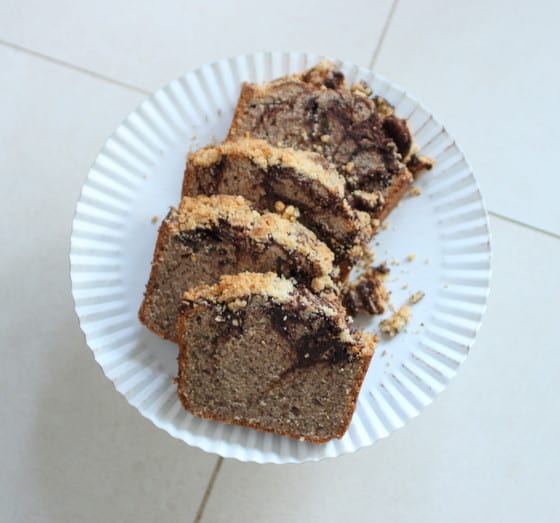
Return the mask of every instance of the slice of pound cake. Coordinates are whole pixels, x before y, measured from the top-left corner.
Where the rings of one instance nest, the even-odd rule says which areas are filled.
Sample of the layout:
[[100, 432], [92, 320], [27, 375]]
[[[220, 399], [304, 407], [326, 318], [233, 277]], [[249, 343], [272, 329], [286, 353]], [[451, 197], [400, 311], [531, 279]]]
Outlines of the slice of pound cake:
[[193, 196], [201, 194], [238, 194], [252, 201], [258, 208], [287, 214], [295, 218], [310, 229], [334, 251], [337, 264], [353, 266], [363, 254], [363, 246], [373, 235], [370, 217], [365, 213], [357, 211], [350, 206], [345, 196], [345, 180], [322, 156], [316, 153], [272, 146], [263, 140], [241, 139], [234, 141], [227, 141], [218, 146], [209, 146], [189, 155], [183, 185], [183, 196]]
[[356, 406], [357, 396], [374, 352], [375, 340], [374, 336], [351, 331], [345, 311], [337, 298], [315, 295], [303, 286], [273, 274], [244, 273], [231, 276], [223, 276], [218, 284], [211, 286], [203, 285], [186, 292], [183, 297], [178, 324], [179, 350], [178, 395], [185, 408], [197, 416], [222, 422], [236, 424], [316, 443], [344, 436]]
[[332, 286], [333, 264], [334, 255], [331, 250], [303, 225], [288, 220], [274, 213], [261, 214], [252, 208], [247, 200], [239, 196], [216, 195], [183, 198], [178, 210], [172, 208], [160, 227], [152, 264], [151, 272], [139, 314], [140, 321], [154, 332], [162, 337], [173, 341], [177, 339], [176, 326], [179, 301], [185, 290], [204, 283], [211, 284], [217, 282], [222, 274], [234, 274], [248, 270], [258, 272], [272, 271], [295, 279], [318, 292]]
[[406, 162], [414, 152], [413, 140], [406, 121], [398, 118], [393, 115], [389, 104], [370, 98], [371, 90], [363, 84], [357, 84], [348, 89], [344, 77], [331, 62], [324, 61], [308, 71], [279, 79], [263, 85], [244, 83], [229, 133], [229, 139], [248, 136], [265, 139], [274, 144], [320, 152], [345, 178], [348, 197], [356, 208], [368, 211], [374, 219], [383, 220], [404, 194], [412, 181], [412, 176], [406, 166]]

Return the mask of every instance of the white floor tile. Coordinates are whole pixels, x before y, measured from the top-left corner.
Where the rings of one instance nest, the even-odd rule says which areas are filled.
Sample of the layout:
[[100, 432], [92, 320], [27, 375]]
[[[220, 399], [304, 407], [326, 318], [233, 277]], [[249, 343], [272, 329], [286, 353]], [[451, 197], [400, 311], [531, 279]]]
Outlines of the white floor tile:
[[142, 95], [0, 46], [0, 65], [3, 71], [0, 95], [0, 192], [3, 201], [0, 234], [2, 238], [0, 328], [2, 360], [0, 367], [0, 466], [0, 521], [12, 522], [129, 521], [192, 521], [216, 459], [175, 440], [143, 419], [115, 390], [99, 369], [84, 341], [73, 312], [68, 269], [69, 238], [74, 206], [89, 166], [106, 137], [126, 114], [138, 103]]
[[492, 219], [495, 252], [490, 303], [476, 347], [457, 377], [437, 401], [408, 426], [371, 448], [334, 460], [297, 466], [258, 466], [225, 461], [205, 511], [203, 522], [243, 522], [247, 521], [290, 522], [388, 521], [395, 523], [502, 522], [550, 522], [557, 508], [559, 455], [557, 450], [560, 433], [560, 411], [557, 407], [560, 354], [555, 330], [557, 325], [557, 296], [560, 280], [557, 261], [560, 257], [560, 241], [500, 219]]
[[308, 2], [291, 0], [275, 3], [247, 0], [240, 2], [208, 2], [201, 0], [182, 2], [175, 0], [129, 2], [125, 0], [104, 0], [96, 2], [72, 2], [61, 0], [46, 2], [30, 0], [4, 0], [0, 6], [0, 38], [144, 88], [152, 90], [191, 69], [210, 61], [241, 53], [264, 50], [306, 50], [368, 65], [389, 12], [391, 0], [376, 1], [356, 0], [351, 5], [333, 0], [315, 0]]
[[505, 0], [461, 2], [400, 0], [376, 63], [377, 70], [406, 88], [434, 111], [457, 139], [474, 168], [491, 211], [560, 235], [560, 208], [556, 200], [560, 190], [560, 178], [557, 174], [556, 161], [560, 130], [557, 120], [560, 113], [560, 69], [560, 40], [557, 33], [560, 22], [560, 2], [541, 0], [530, 2]]

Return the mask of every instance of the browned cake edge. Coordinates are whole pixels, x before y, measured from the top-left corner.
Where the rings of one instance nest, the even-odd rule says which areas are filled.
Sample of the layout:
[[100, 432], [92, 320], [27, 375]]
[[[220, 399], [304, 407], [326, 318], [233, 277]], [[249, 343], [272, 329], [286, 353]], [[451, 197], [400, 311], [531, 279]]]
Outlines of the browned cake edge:
[[[350, 424], [355, 411], [359, 393], [372, 359], [375, 348], [376, 338], [372, 335], [368, 333], [363, 333], [360, 337], [365, 349], [364, 353], [360, 356], [361, 360], [361, 364], [359, 370], [356, 374], [352, 389], [351, 401], [347, 408], [344, 419], [343, 417], [340, 431], [335, 436], [335, 438], [339, 439], [343, 437], [347, 430]], [[309, 440], [315, 443], [324, 443], [330, 440], [322, 437]]]
[[159, 229], [152, 261], [150, 274], [144, 294], [143, 300], [138, 313], [138, 317], [141, 323], [154, 333], [162, 338], [174, 342], [178, 339], [169, 336], [156, 325], [150, 321], [149, 312], [153, 299], [154, 293], [156, 292], [155, 283], [158, 279], [160, 268], [158, 261], [163, 255], [163, 249], [169, 240], [172, 232], [168, 219], [176, 210], [172, 208], [166, 217], [162, 222]]
[[[247, 82], [242, 82], [240, 93], [226, 140], [234, 140], [239, 137], [238, 134], [237, 124], [241, 119], [243, 115], [244, 109], [250, 101], [257, 93], [259, 91], [258, 84], [254, 84]], [[246, 133], [246, 138], [251, 138], [250, 134]]]
[[385, 197], [385, 201], [380, 213], [376, 217], [380, 222], [384, 221], [394, 208], [395, 208], [411, 186], [414, 179], [411, 173], [405, 167], [396, 178], [394, 178], [389, 189], [388, 193]]

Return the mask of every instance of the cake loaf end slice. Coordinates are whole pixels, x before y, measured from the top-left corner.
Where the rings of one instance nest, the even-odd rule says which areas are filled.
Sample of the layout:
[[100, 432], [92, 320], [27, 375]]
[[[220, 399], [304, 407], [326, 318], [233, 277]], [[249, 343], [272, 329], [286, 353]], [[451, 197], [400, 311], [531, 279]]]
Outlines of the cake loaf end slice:
[[179, 397], [184, 407], [197, 416], [226, 423], [236, 424], [316, 443], [321, 443], [344, 436], [356, 406], [357, 397], [374, 351], [375, 340], [373, 336], [352, 331], [347, 321], [345, 310], [336, 298], [313, 294], [306, 288], [275, 274], [242, 273], [223, 277], [217, 285], [196, 287], [184, 294], [178, 323], [179, 349], [177, 386]]

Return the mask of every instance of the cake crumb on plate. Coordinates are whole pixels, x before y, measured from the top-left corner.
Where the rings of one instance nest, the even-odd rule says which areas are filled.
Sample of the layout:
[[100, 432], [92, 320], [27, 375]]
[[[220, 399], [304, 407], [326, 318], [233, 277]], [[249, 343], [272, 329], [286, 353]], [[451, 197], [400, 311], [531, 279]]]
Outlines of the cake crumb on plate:
[[425, 295], [426, 294], [422, 291], [418, 291], [410, 295], [409, 300], [409, 304], [413, 305], [419, 302]]
[[397, 335], [409, 322], [411, 317], [411, 313], [410, 309], [407, 305], [403, 305], [398, 311], [394, 312], [392, 316], [381, 321], [380, 324], [380, 329], [383, 334], [393, 337]]
[[422, 190], [418, 187], [417, 186], [413, 186], [409, 191], [410, 196], [419, 196], [422, 194]]

